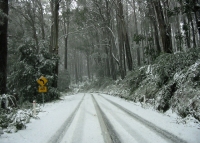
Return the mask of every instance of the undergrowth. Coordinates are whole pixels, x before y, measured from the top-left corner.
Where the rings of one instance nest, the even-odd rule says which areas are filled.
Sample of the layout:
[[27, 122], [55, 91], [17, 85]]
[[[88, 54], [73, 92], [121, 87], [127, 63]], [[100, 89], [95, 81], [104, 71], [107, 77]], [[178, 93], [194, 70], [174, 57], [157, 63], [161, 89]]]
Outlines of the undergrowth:
[[187, 52], [181, 52], [173, 54], [163, 54], [158, 57], [151, 65], [146, 65], [138, 68], [133, 71], [127, 75], [125, 79], [113, 82], [112, 79], [102, 78], [98, 80], [84, 86], [84, 89], [88, 91], [92, 89], [94, 91], [99, 91], [103, 92], [124, 98], [128, 100], [132, 100], [135, 102], [142, 102], [145, 94], [146, 101], [153, 105], [155, 109], [164, 112], [171, 108], [175, 112], [177, 112], [180, 116], [184, 118], [188, 116], [192, 116], [200, 121], [200, 100], [199, 96], [200, 92], [200, 48], [195, 49], [191, 49]]

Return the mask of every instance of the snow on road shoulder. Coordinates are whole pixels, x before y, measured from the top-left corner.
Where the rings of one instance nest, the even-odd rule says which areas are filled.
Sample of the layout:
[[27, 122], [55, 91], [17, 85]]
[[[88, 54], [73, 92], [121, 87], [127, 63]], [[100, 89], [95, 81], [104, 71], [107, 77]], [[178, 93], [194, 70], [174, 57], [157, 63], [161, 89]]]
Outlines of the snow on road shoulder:
[[[191, 123], [183, 124], [178, 124], [177, 120], [178, 116], [177, 115], [173, 113], [173, 114], [168, 111], [167, 114], [158, 113], [158, 112], [152, 109], [145, 109], [138, 105], [138, 104], [131, 101], [127, 101], [118, 97], [116, 97], [104, 94], [101, 94], [104, 97], [111, 100], [116, 103], [131, 111], [136, 114], [159, 127], [174, 134], [175, 135], [183, 139], [188, 142], [193, 143], [198, 143], [200, 140], [200, 133], [199, 124], [190, 122]], [[95, 94], [98, 95], [100, 95], [99, 94]]]
[[63, 100], [50, 103], [46, 103], [44, 107], [42, 105], [42, 112], [39, 113], [38, 116], [41, 119], [35, 120], [37, 119], [31, 119], [30, 123], [27, 126], [25, 130], [21, 130], [16, 133], [11, 134], [5, 133], [0, 137], [0, 142], [3, 143], [44, 143], [48, 141], [50, 137], [52, 137], [57, 130], [70, 115], [76, 107], [80, 101], [84, 94], [75, 94], [77, 95], [67, 96], [62, 96]]

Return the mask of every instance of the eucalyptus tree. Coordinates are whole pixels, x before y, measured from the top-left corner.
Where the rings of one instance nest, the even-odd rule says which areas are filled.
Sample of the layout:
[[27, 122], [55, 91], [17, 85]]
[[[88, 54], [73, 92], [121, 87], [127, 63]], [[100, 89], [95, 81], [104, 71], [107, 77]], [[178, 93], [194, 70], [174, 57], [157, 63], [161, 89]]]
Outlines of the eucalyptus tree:
[[6, 89], [7, 73], [7, 36], [8, 20], [7, 18], [8, 14], [8, 0], [1, 0], [0, 3], [0, 40], [1, 38], [0, 43], [0, 94], [2, 94], [6, 93]]
[[[138, 19], [137, 21], [136, 8], [136, 4], [135, 0], [133, 0], [133, 10], [134, 14], [133, 12], [134, 16], [134, 20], [135, 28], [135, 33], [137, 37], [139, 33], [138, 32], [138, 24], [137, 23]], [[140, 66], [140, 50], [141, 49], [137, 48], [137, 60], [138, 64], [137, 62], [138, 66]]]
[[126, 25], [124, 17], [123, 8], [123, 4], [121, 0], [117, 0], [116, 7], [116, 13], [117, 27], [118, 37], [119, 47], [120, 63], [120, 68], [121, 78], [124, 79], [126, 74], [125, 54], [126, 52], [127, 63], [128, 69], [131, 70], [132, 70], [132, 66], [133, 66], [132, 62], [132, 58], [130, 50], [130, 46], [128, 34]]
[[[49, 51], [55, 55], [56, 56], [58, 56], [58, 49], [59, 49], [58, 42], [59, 26], [59, 12], [60, 0], [52, 0], [50, 1], [51, 11], [52, 16], [51, 23], [52, 21], [51, 27], [51, 31]], [[57, 58], [57, 62], [56, 60], [54, 72], [55, 76], [54, 76], [55, 78], [53, 83], [53, 87], [57, 88], [57, 84], [58, 68], [58, 57]]]
[[50, 1], [51, 9], [52, 20], [51, 31], [51, 39], [50, 52], [57, 54], [58, 54], [58, 36], [59, 30], [58, 32], [59, 28], [58, 30], [59, 22], [59, 6], [60, 0], [52, 0]]
[[68, 68], [67, 64], [68, 60], [68, 40], [69, 34], [70, 22], [72, 13], [70, 9], [70, 6], [72, 2], [71, 0], [66, 0], [68, 1], [64, 1], [60, 4], [62, 4], [62, 20], [64, 39], [65, 46], [64, 63], [65, 70], [69, 69]]
[[161, 7], [161, 3], [160, 0], [152, 1], [153, 6], [155, 11], [155, 14], [157, 18], [157, 24], [159, 25], [159, 29], [162, 43], [163, 51], [164, 52], [168, 53], [172, 53], [173, 52], [172, 48], [171, 33], [171, 28], [169, 24], [166, 19], [167, 19], [165, 15], [164, 16], [164, 11], [162, 5]]

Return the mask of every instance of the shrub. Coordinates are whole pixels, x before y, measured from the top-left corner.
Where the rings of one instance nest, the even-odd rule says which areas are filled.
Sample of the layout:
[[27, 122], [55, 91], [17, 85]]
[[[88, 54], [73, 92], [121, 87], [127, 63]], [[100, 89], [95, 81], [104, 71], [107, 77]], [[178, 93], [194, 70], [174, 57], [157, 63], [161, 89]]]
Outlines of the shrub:
[[20, 99], [22, 105], [23, 101], [27, 101], [31, 102], [36, 99], [38, 103], [43, 101], [41, 100], [41, 96], [38, 92], [38, 85], [36, 81], [39, 77], [43, 75], [44, 76], [48, 79], [48, 83], [47, 84], [49, 90], [46, 94], [45, 92], [46, 98], [45, 102], [46, 101], [57, 99], [60, 95], [58, 91], [58, 90], [53, 88], [53, 83], [57, 80], [57, 76], [54, 72], [56, 67], [56, 63], [58, 59], [57, 55], [54, 55], [48, 52], [45, 48], [41, 48], [40, 54], [36, 54], [36, 49], [34, 44], [30, 42], [25, 42], [27, 43], [22, 44], [18, 49], [20, 56], [17, 62], [13, 67], [13, 70], [8, 79], [8, 85], [10, 92], [16, 91]]
[[159, 87], [163, 87], [161, 86], [167, 84], [168, 81], [173, 77], [175, 73], [182, 70], [187, 67], [188, 67], [196, 62], [200, 56], [200, 48], [197, 49], [193, 49], [186, 53], [186, 52], [179, 53], [173, 54], [163, 54], [156, 59], [154, 64], [157, 64], [157, 69], [156, 67], [157, 74], [160, 78], [160, 80], [158, 80], [157, 85]]
[[144, 68], [136, 69], [137, 70], [133, 71], [133, 74], [131, 76], [130, 85], [131, 89], [131, 93], [135, 91], [140, 85], [141, 82], [147, 77], [146, 74], [146, 67], [142, 67]]

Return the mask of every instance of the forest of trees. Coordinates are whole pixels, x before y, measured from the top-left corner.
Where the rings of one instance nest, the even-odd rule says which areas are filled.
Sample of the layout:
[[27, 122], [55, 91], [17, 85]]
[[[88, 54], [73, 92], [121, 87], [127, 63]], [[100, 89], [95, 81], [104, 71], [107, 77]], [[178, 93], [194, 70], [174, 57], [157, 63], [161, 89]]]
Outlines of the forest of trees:
[[[124, 79], [128, 72], [146, 64], [150, 64], [160, 55], [164, 53], [173, 54], [179, 52], [186, 52], [192, 49], [199, 47], [200, 29], [200, 0], [0, 0], [0, 94], [8, 92], [18, 92], [18, 94], [23, 95], [24, 99], [32, 100], [37, 95], [37, 86], [36, 79], [44, 74], [49, 80], [48, 84], [51, 96], [49, 98], [53, 99], [58, 98], [57, 87], [64, 89], [68, 88], [70, 82], [77, 83], [89, 79], [108, 77], [116, 81], [117, 77]], [[28, 99], [25, 95], [27, 93], [35, 96]]]

